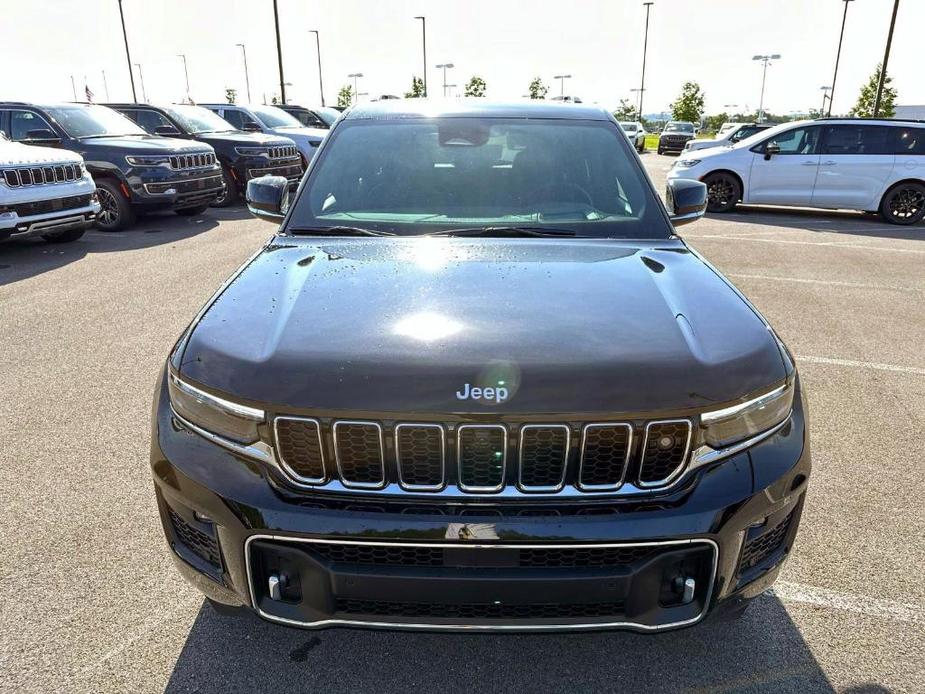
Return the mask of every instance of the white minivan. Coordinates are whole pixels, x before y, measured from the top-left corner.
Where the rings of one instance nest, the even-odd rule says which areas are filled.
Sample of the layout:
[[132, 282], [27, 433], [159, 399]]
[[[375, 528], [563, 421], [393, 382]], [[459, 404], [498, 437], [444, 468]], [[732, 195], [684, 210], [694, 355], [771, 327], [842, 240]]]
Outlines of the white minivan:
[[877, 119], [818, 119], [783, 124], [750, 137], [729, 148], [715, 148], [683, 154], [675, 163], [667, 177], [700, 180], [707, 184], [709, 195], [708, 211], [713, 212], [731, 211], [738, 202], [879, 212], [886, 221], [896, 224], [915, 224], [925, 218], [925, 123]]

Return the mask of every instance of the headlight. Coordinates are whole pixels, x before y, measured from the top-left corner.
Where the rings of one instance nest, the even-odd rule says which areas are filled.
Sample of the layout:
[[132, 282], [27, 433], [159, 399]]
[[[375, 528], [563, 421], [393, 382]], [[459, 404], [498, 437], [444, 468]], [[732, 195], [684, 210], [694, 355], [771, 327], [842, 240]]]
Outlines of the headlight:
[[210, 394], [187, 383], [171, 373], [168, 380], [170, 402], [176, 414], [208, 432], [241, 444], [251, 444], [259, 439], [257, 424], [265, 421], [265, 413], [261, 410], [238, 404]]
[[268, 147], [240, 146], [241, 147], [235, 147], [236, 154], [243, 156], [268, 156]]
[[125, 157], [126, 162], [133, 166], [162, 166], [169, 167], [169, 156], [159, 155], [131, 155]]
[[783, 385], [744, 403], [702, 414], [701, 419], [701, 433], [703, 441], [714, 449], [724, 449], [736, 443], [748, 440], [772, 429], [786, 420], [791, 415], [794, 393], [794, 385], [792, 380]]
[[697, 159], [679, 159], [675, 161], [675, 166], [679, 168], [690, 168], [695, 166], [701, 163], [701, 160]]

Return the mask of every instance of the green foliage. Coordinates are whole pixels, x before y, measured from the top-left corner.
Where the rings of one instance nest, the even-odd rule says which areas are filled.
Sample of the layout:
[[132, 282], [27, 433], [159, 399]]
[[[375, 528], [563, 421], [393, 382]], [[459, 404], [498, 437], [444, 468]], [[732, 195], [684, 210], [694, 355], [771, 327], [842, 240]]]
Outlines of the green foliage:
[[727, 122], [732, 120], [727, 112], [723, 112], [712, 116], [707, 116], [705, 119], [705, 130], [716, 132], [719, 130], [723, 123]]
[[278, 105], [280, 102], [279, 98], [275, 95], [274, 94], [271, 98], [271, 105]]
[[236, 98], [237, 90], [233, 88], [225, 88], [225, 95], [226, 99], [229, 104], [235, 104]]
[[620, 104], [613, 114], [618, 121], [632, 121], [637, 120], [637, 110], [635, 106], [630, 104], [628, 99], [624, 98], [620, 100]]
[[681, 93], [675, 101], [671, 105], [672, 116], [673, 120], [687, 121], [695, 123], [699, 122], [704, 108], [704, 100], [705, 96], [698, 83], [690, 81], [683, 85]]
[[535, 77], [531, 82], [529, 86], [529, 91], [530, 99], [544, 99], [547, 93], [549, 88], [544, 85], [540, 77]]
[[420, 98], [425, 96], [423, 79], [413, 75], [411, 91], [404, 93], [405, 98]]
[[338, 93], [337, 104], [339, 108], [345, 108], [349, 106], [353, 103], [353, 98], [354, 92], [352, 87], [348, 84], [341, 87]]
[[485, 80], [477, 76], [473, 76], [466, 85], [464, 95], [467, 97], [484, 97], [487, 86]]
[[[852, 116], [864, 118], [875, 117], [874, 109], [881, 71], [882, 63], [878, 63], [877, 68], [860, 90], [857, 102], [850, 112]], [[892, 118], [895, 114], [895, 102], [897, 95], [897, 89], [889, 86], [892, 81], [891, 77], [887, 74], [881, 99], [880, 110], [876, 117], [885, 118]]]

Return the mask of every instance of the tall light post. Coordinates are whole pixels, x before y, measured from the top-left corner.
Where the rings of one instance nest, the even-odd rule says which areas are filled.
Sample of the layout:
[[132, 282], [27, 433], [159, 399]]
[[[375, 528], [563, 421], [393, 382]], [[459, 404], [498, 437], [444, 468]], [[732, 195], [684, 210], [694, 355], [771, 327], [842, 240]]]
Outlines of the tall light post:
[[832, 87], [827, 85], [819, 87], [822, 92], [823, 90], [822, 105], [820, 112], [821, 116], [826, 114], [826, 101], [828, 98], [830, 105], [829, 112], [831, 109], [831, 95]]
[[107, 102], [111, 100], [110, 99], [108, 88], [108, 84], [107, 82], [105, 70], [102, 70], [102, 77], [104, 85], [104, 91], [106, 95], [106, 98]]
[[321, 63], [320, 40], [318, 30], [309, 30], [309, 33], [314, 33], [316, 40], [316, 47], [319, 83], [319, 88], [321, 100], [321, 106], [324, 107], [325, 105]]
[[134, 64], [137, 69], [139, 74], [140, 82], [143, 94], [143, 99], [146, 104], [148, 101], [144, 84], [141, 64], [136, 63]]
[[286, 105], [286, 96], [284, 75], [279, 24], [278, 4], [278, 0], [273, 0], [273, 5], [276, 39], [278, 59], [279, 78], [281, 98], [282, 105]]
[[886, 76], [895, 23], [898, 10], [899, 0], [894, 0], [894, 3], [891, 20], [884, 56], [881, 66], [881, 70], [880, 75], [874, 108], [874, 118], [879, 117], [879, 113]]
[[447, 95], [447, 88], [446, 73], [447, 69], [450, 69], [455, 67], [454, 63], [447, 62], [449, 63], [440, 64], [436, 65], [436, 68], [443, 69], [443, 96], [446, 97]]
[[647, 39], [648, 33], [650, 8], [655, 3], [650, 1], [642, 3], [646, 8], [646, 17], [644, 37], [644, 45], [642, 67], [641, 82], [639, 90], [639, 104], [638, 109], [639, 119], [642, 120], [643, 97], [645, 89], [644, 85], [645, 79], [645, 74], [647, 47]]
[[632, 88], [629, 92], [637, 94], [636, 105], [637, 120], [641, 120], [641, 110], [642, 96], [643, 88]]
[[241, 47], [243, 56], [244, 67], [248, 100], [249, 104], [251, 101], [251, 93], [249, 81], [249, 75], [247, 59], [245, 43], [239, 43], [235, 46]]
[[427, 97], [427, 72], [426, 41], [426, 17], [422, 16], [417, 16], [414, 18], [422, 21], [422, 39], [423, 61], [423, 83], [424, 97]]
[[70, 75], [70, 76], [72, 84], [72, 88], [73, 98], [75, 102], [77, 101], [76, 82], [75, 84], [74, 74]]
[[356, 73], [352, 73], [347, 76], [354, 79], [354, 104], [357, 103], [359, 95], [358, 88], [358, 78], [364, 77], [363, 73], [358, 72]]
[[123, 33], [126, 54], [127, 64], [129, 68], [133, 102], [137, 102], [137, 98], [135, 90], [134, 77], [132, 73], [132, 66], [126, 29], [123, 9], [122, 6], [122, 0], [118, 0], [121, 22]]
[[843, 38], [848, 8], [848, 3], [854, 0], [842, 0], [844, 4], [844, 8], [843, 17], [836, 58], [834, 73], [829, 95], [829, 104], [827, 116], [831, 116], [832, 104], [832, 98], [834, 94], [835, 85], [837, 77]]
[[569, 74], [563, 74], [561, 75], [555, 75], [554, 78], [560, 80], [560, 96], [564, 96], [564, 80], [573, 77]]
[[754, 61], [763, 61], [763, 75], [762, 80], [760, 100], [757, 119], [759, 123], [763, 121], [763, 117], [764, 113], [763, 108], [763, 102], [766, 78], [766, 72], [769, 62], [773, 60], [777, 60], [781, 58], [781, 54], [772, 54], [768, 55], [756, 55], [751, 59]]
[[186, 98], [188, 103], [192, 102], [190, 95], [190, 89], [189, 84], [187, 63], [187, 59], [185, 54], [176, 54], [182, 58], [184, 69], [185, 78], [186, 86]]

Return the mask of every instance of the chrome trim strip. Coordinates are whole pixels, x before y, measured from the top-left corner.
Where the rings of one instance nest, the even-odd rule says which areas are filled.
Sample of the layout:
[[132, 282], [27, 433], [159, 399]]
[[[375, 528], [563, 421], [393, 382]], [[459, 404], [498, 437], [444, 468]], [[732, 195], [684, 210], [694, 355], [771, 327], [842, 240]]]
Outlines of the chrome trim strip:
[[257, 422], [263, 422], [265, 418], [265, 411], [258, 409], [232, 402], [211, 394], [187, 383], [171, 372], [170, 377], [174, 385], [181, 390], [192, 396], [206, 401], [212, 406], [228, 414]]
[[[296, 537], [267, 534], [254, 534], [246, 539], [244, 549], [249, 595], [252, 607], [262, 618], [282, 624], [307, 628], [317, 628], [331, 626], [352, 626], [435, 631], [458, 630], [473, 632], [482, 631], [559, 631], [605, 629], [630, 629], [648, 632], [660, 631], [695, 624], [705, 616], [712, 601], [718, 566], [719, 545], [711, 538], [693, 538], [674, 540], [642, 542], [571, 544], [479, 544], [457, 543], [385, 542]], [[704, 600], [704, 607], [699, 614], [690, 619], [654, 626], [628, 621], [601, 623], [563, 624], [514, 624], [484, 625], [460, 623], [435, 624], [353, 620], [331, 618], [312, 622], [307, 622], [275, 616], [262, 610], [257, 604], [256, 595], [254, 589], [250, 547], [254, 540], [267, 540], [280, 542], [396, 546], [413, 546], [478, 549], [558, 549], [585, 548], [609, 548], [651, 546], [687, 546], [705, 544], [713, 549], [712, 569]]]
[[265, 443], [261, 441], [248, 445], [236, 443], [202, 428], [194, 424], [177, 413], [175, 409], [170, 405], [172, 415], [181, 425], [211, 442], [230, 451], [271, 465], [278, 466], [273, 449]]
[[[321, 423], [315, 418], [279, 415], [273, 418], [273, 439], [277, 453], [277, 459], [279, 466], [293, 481], [303, 484], [313, 485], [324, 484], [327, 480], [327, 466], [322, 433]], [[303, 422], [310, 422], [315, 424], [322, 467], [322, 478], [311, 478], [300, 475], [286, 462], [283, 456], [281, 446], [279, 445], [278, 424], [280, 420]]]
[[[402, 488], [411, 491], [440, 491], [446, 486], [446, 437], [444, 428], [441, 424], [427, 423], [401, 423], [395, 426], [394, 433], [394, 439], [399, 480], [399, 483]], [[441, 478], [439, 484], [435, 485], [419, 485], [407, 483], [402, 479], [402, 465], [400, 443], [400, 432], [402, 428], [436, 428], [440, 433], [440, 445], [441, 457], [440, 462]]]
[[[645, 429], [645, 433], [639, 457], [640, 463], [639, 478], [637, 478], [637, 485], [642, 488], [649, 489], [669, 485], [681, 475], [688, 465], [693, 428], [691, 420], [687, 419], [671, 419], [667, 420], [654, 420], [647, 423]], [[650, 428], [655, 425], [666, 424], [673, 424], [675, 423], [687, 425], [687, 439], [685, 445], [682, 461], [674, 471], [667, 478], [653, 482], [643, 482], [641, 479], [642, 467], [645, 461], [645, 453], [649, 435]]]
[[703, 413], [700, 415], [701, 423], [707, 425], [735, 417], [744, 411], [756, 406], [760, 407], [768, 402], [772, 401], [788, 390], [791, 384], [785, 383], [771, 391], [746, 402], [742, 403], [718, 410]]
[[[384, 445], [383, 436], [383, 427], [378, 423], [373, 421], [363, 420], [339, 420], [334, 422], [332, 429], [336, 464], [341, 483], [346, 487], [360, 489], [381, 489], [386, 485]], [[373, 483], [349, 481], [345, 475], [342, 467], [337, 437], [337, 431], [339, 425], [347, 425], [370, 426], [375, 427], [378, 433], [380, 456], [381, 481]]]
[[[571, 448], [571, 429], [568, 425], [560, 424], [527, 424], [520, 428], [518, 447], [518, 472], [517, 485], [522, 491], [543, 492], [558, 492], [564, 488], [569, 456]], [[560, 482], [555, 485], [528, 486], [523, 483], [524, 451], [524, 432], [530, 429], [564, 429], [566, 434], [564, 454], [562, 462]]]
[[[499, 424], [464, 424], [456, 428], [456, 450], [458, 479], [457, 483], [459, 488], [463, 491], [473, 493], [495, 493], [501, 491], [504, 487], [506, 483], [507, 469], [506, 465], [508, 454], [508, 430], [506, 426]], [[503, 433], [503, 451], [501, 477], [500, 484], [492, 487], [474, 486], [470, 486], [463, 484], [461, 452], [461, 433], [468, 429], [500, 429]]]
[[[579, 489], [587, 491], [603, 491], [616, 490], [624, 485], [627, 471], [629, 467], [633, 440], [634, 431], [632, 425], [624, 422], [610, 422], [606, 423], [590, 423], [585, 425], [582, 430], [581, 451], [578, 474], [576, 485]], [[587, 431], [592, 428], [610, 428], [612, 427], [625, 427], [628, 431], [624, 465], [620, 479], [616, 484], [608, 485], [586, 485], [581, 482], [584, 466], [585, 451]]]
[[787, 417], [777, 425], [755, 436], [722, 449], [715, 449], [705, 444], [693, 451], [690, 466], [691, 470], [704, 466], [736, 454], [768, 438], [782, 429], [791, 419], [792, 411]]

